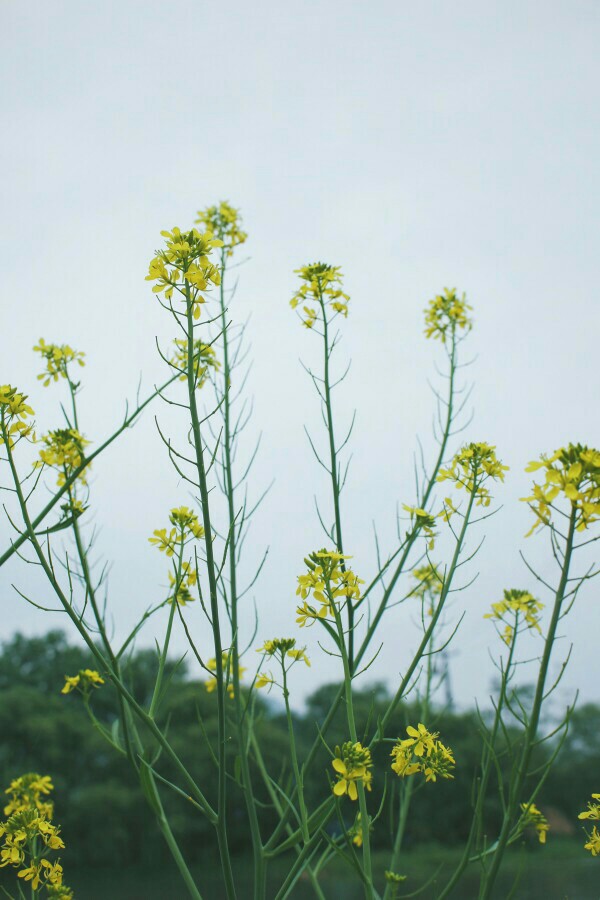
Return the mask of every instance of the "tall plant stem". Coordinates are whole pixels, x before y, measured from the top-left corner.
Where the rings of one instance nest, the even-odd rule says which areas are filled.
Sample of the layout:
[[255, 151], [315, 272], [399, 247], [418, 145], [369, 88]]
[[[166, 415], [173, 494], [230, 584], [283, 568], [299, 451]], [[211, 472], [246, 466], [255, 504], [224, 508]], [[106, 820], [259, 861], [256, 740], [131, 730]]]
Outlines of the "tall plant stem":
[[263, 897], [266, 889], [266, 868], [261, 835], [254, 795], [251, 772], [245, 746], [246, 740], [239, 675], [239, 640], [237, 574], [237, 531], [235, 505], [235, 492], [232, 463], [231, 402], [231, 371], [229, 355], [229, 331], [225, 301], [226, 251], [222, 247], [221, 254], [221, 281], [219, 290], [223, 352], [223, 417], [224, 421], [223, 466], [228, 515], [229, 595], [229, 603], [232, 632], [233, 684], [237, 734], [245, 801], [248, 817], [253, 850], [254, 868], [254, 891], [256, 899]]
[[480, 900], [489, 900], [510, 837], [515, 815], [517, 811], [535, 743], [544, 697], [546, 680], [554, 642], [567, 586], [574, 541], [577, 507], [572, 503], [560, 580], [555, 595], [553, 609], [540, 666], [532, 708], [526, 728], [521, 756], [515, 777], [510, 786], [508, 802], [505, 808], [503, 822], [489, 869], [483, 875], [480, 891]]
[[[335, 525], [335, 538], [336, 548], [339, 553], [344, 554], [343, 545], [340, 500], [339, 465], [335, 438], [330, 373], [330, 358], [332, 350], [329, 340], [329, 323], [320, 281], [319, 282], [319, 300], [323, 321], [323, 341], [324, 361], [323, 378], [329, 450], [331, 483]], [[348, 647], [348, 658], [351, 672], [354, 668], [354, 610], [350, 602], [347, 607]], [[340, 560], [341, 571], [345, 571], [345, 560]]]
[[[223, 665], [221, 632], [220, 628], [216, 564], [214, 556], [213, 537], [209, 504], [209, 497], [199, 417], [196, 399], [196, 367], [194, 359], [194, 324], [192, 304], [189, 284], [186, 280], [185, 284], [188, 358], [187, 367], [188, 396], [197, 473], [200, 492], [201, 509], [205, 536], [206, 560], [215, 655], [217, 688], [218, 740], [218, 801], [217, 806], [218, 816], [216, 826], [226, 892], [228, 900], [232, 900], [236, 897], [227, 833], [227, 782], [225, 737], [226, 731], [225, 702], [225, 683]], [[238, 663], [234, 660], [234, 669]]]

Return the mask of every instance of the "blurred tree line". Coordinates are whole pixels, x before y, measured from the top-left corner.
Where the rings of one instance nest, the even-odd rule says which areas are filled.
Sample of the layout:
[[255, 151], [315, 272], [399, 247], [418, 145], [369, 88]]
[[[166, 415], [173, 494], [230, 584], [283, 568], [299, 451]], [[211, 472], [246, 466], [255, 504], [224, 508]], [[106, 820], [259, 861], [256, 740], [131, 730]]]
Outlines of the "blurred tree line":
[[[60, 695], [65, 676], [94, 665], [87, 650], [69, 644], [61, 632], [53, 631], [37, 639], [17, 635], [2, 645], [0, 656], [0, 784], [6, 787], [12, 778], [31, 770], [52, 776], [55, 787], [55, 821], [61, 824], [69, 858], [78, 865], [141, 865], [167, 860], [168, 854], [126, 759], [115, 752], [91, 723], [78, 694]], [[457, 713], [439, 708], [425, 724], [439, 731], [445, 744], [452, 748], [457, 763], [454, 780], [421, 785], [414, 791], [405, 846], [427, 841], [456, 844], [465, 839], [471, 820], [471, 794], [481, 752], [480, 724], [475, 711]], [[573, 823], [574, 832], [580, 837], [577, 817], [592, 791], [600, 791], [600, 707], [586, 704], [573, 714], [567, 739], [536, 803], [547, 815]], [[215, 765], [206, 744], [216, 740], [216, 699], [201, 682], [189, 679], [184, 664], [170, 664], [168, 690], [161, 714], [170, 720], [169, 733], [174, 747], [213, 803], [216, 789]], [[261, 694], [257, 709], [256, 729], [269, 773], [281, 783], [291, 774], [285, 719], [276, 699]], [[214, 831], [190, 804], [165, 787], [162, 797], [183, 850], [191, 860], [202, 856], [213, 847]], [[374, 751], [373, 807], [385, 791], [385, 804], [373, 832], [374, 847], [388, 846], [402, 782], [389, 771], [389, 746], [385, 743]], [[309, 751], [336, 692], [336, 685], [324, 685], [310, 697], [303, 712], [295, 716], [300, 760]], [[152, 694], [157, 664], [154, 650], [135, 650], [127, 664], [127, 679], [136, 698], [147, 705]], [[389, 699], [386, 688], [378, 684], [356, 693], [356, 710], [359, 733], [373, 725]], [[330, 789], [331, 763], [326, 747], [322, 746], [307, 784], [309, 805], [315, 807]], [[250, 846], [243, 800], [233, 785], [229, 821], [232, 849], [241, 853]], [[93, 707], [98, 720], [110, 726], [116, 717], [116, 694], [109, 684], [94, 692]], [[420, 721], [416, 707], [409, 704], [400, 709], [389, 732], [390, 737], [404, 736], [406, 725]], [[326, 736], [330, 747], [347, 739], [342, 711]], [[272, 828], [276, 823], [266, 790], [260, 795], [264, 827]], [[491, 793], [486, 822], [494, 830], [500, 817], [500, 800]], [[176, 783], [178, 778], [161, 759], [156, 769]], [[351, 827], [355, 810], [348, 801], [341, 806], [348, 818], [344, 826]], [[540, 745], [538, 755], [550, 754], [554, 748], [550, 742]], [[233, 736], [227, 752], [237, 754]], [[342, 823], [332, 823], [332, 830], [341, 831]]]

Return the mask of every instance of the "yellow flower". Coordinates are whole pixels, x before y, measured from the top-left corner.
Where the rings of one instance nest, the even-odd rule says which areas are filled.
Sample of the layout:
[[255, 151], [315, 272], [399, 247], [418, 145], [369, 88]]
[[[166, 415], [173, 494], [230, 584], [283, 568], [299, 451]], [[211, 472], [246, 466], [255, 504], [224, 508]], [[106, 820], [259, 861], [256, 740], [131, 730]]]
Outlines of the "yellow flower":
[[19, 878], [22, 878], [26, 881], [31, 881], [32, 890], [36, 891], [40, 885], [41, 881], [42, 865], [42, 860], [39, 864], [32, 863], [31, 865], [17, 873]]
[[262, 646], [256, 651], [270, 657], [277, 656], [283, 666], [286, 658], [290, 658], [294, 662], [303, 661], [306, 665], [310, 667], [310, 662], [306, 654], [306, 647], [300, 648], [296, 648], [296, 638], [278, 638], [270, 640], [266, 640]]
[[65, 684], [60, 693], [67, 694], [74, 690], [79, 690], [82, 694], [87, 695], [90, 693], [92, 688], [97, 688], [106, 682], [104, 680], [96, 670], [84, 669], [74, 676], [65, 676]]
[[600, 854], [600, 834], [598, 831], [596, 826], [593, 826], [591, 833], [587, 833], [588, 842], [583, 847], [591, 852], [592, 856], [596, 856]]
[[537, 833], [540, 844], [546, 844], [546, 836], [549, 829], [549, 825], [547, 820], [534, 803], [526, 804], [522, 803], [520, 806], [522, 813], [520, 824], [521, 829], [531, 826], [534, 827]]
[[[10, 448], [14, 447], [15, 441], [22, 437], [29, 437], [32, 433], [32, 424], [26, 422], [27, 418], [34, 415], [34, 411], [26, 402], [27, 396], [19, 392], [10, 385], [0, 385], [0, 422], [7, 434], [7, 438]], [[4, 433], [0, 430], [0, 445], [5, 443]]]
[[195, 599], [190, 589], [197, 584], [197, 570], [191, 566], [191, 562], [183, 562], [179, 581], [172, 572], [169, 572], [169, 581], [172, 588], [178, 583], [177, 589], [167, 602], [171, 603], [175, 600], [180, 606], [184, 606]]
[[[211, 368], [215, 370], [220, 369], [220, 364], [211, 345], [204, 343], [200, 340], [194, 340], [194, 348], [193, 359], [195, 374], [196, 388], [200, 389], [205, 383], [209, 377]], [[187, 377], [188, 361], [188, 343], [186, 339], [174, 339], [176, 350], [171, 360], [171, 364], [182, 372], [180, 380], [184, 381]]]
[[[520, 616], [524, 619], [527, 628], [541, 632], [539, 621], [539, 614], [544, 607], [544, 604], [527, 591], [515, 589], [504, 590], [504, 599], [492, 605], [492, 612], [485, 614], [484, 618], [494, 619], [506, 625], [501, 638], [510, 646], [515, 629], [518, 625]], [[508, 615], [510, 622], [505, 621]]]
[[414, 527], [423, 531], [428, 539], [428, 549], [433, 550], [435, 542], [435, 517], [422, 508], [410, 506], [406, 504], [402, 504], [403, 509], [409, 513], [412, 521], [414, 519]]
[[85, 354], [74, 350], [68, 345], [47, 344], [43, 338], [40, 338], [38, 344], [32, 349], [40, 354], [46, 361], [46, 370], [36, 377], [41, 380], [46, 387], [53, 381], [57, 382], [59, 378], [69, 379], [68, 368], [69, 364], [76, 363], [81, 367], [85, 365], [84, 360]]
[[600, 793], [595, 793], [591, 795], [592, 799], [596, 801], [595, 803], [588, 802], [588, 809], [585, 811], [579, 814], [578, 819], [585, 819], [600, 820]]
[[303, 282], [290, 301], [291, 308], [295, 309], [302, 303], [304, 314], [303, 325], [309, 329], [313, 327], [319, 316], [318, 310], [312, 305], [305, 305], [309, 303], [317, 304], [324, 316], [327, 303], [335, 314], [347, 317], [349, 296], [342, 291], [342, 276], [340, 267], [330, 266], [324, 263], [318, 262], [302, 267], [295, 271]]
[[529, 504], [536, 516], [536, 521], [526, 536], [531, 535], [541, 524], [549, 525], [551, 520], [553, 502], [561, 495], [568, 501], [575, 513], [577, 531], [583, 531], [600, 518], [600, 451], [578, 444], [568, 444], [550, 456], [542, 455], [540, 460], [531, 462], [526, 468], [527, 473], [544, 469], [545, 483], [541, 485], [534, 482], [532, 495], [521, 499]]
[[[223, 651], [222, 656], [222, 663], [225, 682], [228, 695], [232, 700], [235, 696], [233, 680], [234, 665], [233, 654], [229, 651]], [[210, 672], [215, 673], [215, 677], [205, 683], [205, 688], [208, 693], [214, 692], [217, 687], [216, 673], [217, 669], [217, 663], [215, 657], [208, 660], [206, 665]], [[238, 680], [241, 680], [247, 668], [237, 665]]]
[[187, 232], [183, 232], [175, 226], [171, 231], [162, 231], [161, 235], [165, 238], [165, 248], [157, 252], [149, 265], [149, 270], [146, 280], [158, 282], [152, 289], [155, 294], [164, 293], [165, 298], [171, 303], [175, 289], [186, 298], [186, 284], [189, 289], [192, 314], [195, 319], [199, 319], [201, 306], [206, 300], [202, 292], [208, 289], [211, 284], [220, 285], [220, 271], [208, 258], [213, 249], [222, 246], [223, 242], [208, 232], [201, 234], [194, 228]]
[[238, 210], [225, 201], [221, 201], [219, 205], [210, 206], [198, 212], [198, 218], [195, 223], [201, 225], [209, 232], [213, 234], [222, 241], [227, 256], [232, 256], [234, 248], [247, 240], [247, 234], [240, 229], [241, 217]]
[[[45, 446], [39, 453], [40, 460], [34, 465], [39, 466], [44, 464], [59, 471], [57, 485], [62, 487], [75, 469], [79, 468], [85, 461], [85, 453], [84, 448], [90, 444], [76, 428], [53, 430], [41, 438]], [[85, 471], [79, 475], [79, 480], [82, 484], [86, 484]]]
[[296, 593], [305, 602], [310, 596], [322, 606], [319, 610], [306, 602], [297, 608], [297, 621], [302, 628], [309, 620], [323, 619], [333, 614], [332, 602], [344, 598], [346, 602], [360, 599], [360, 585], [364, 583], [352, 570], [344, 568], [346, 559], [352, 558], [334, 551], [320, 550], [309, 555], [304, 561], [308, 570], [306, 574], [297, 577], [298, 585]]
[[459, 490], [463, 488], [477, 500], [477, 504], [486, 507], [490, 505], [491, 496], [484, 484], [489, 479], [504, 481], [505, 473], [510, 468], [504, 465], [497, 459], [494, 446], [484, 443], [472, 443], [463, 446], [453, 459], [449, 467], [440, 469], [436, 481], [441, 482], [447, 480], [454, 482]]
[[190, 509], [186, 507], [179, 507], [171, 510], [169, 517], [170, 522], [173, 527], [167, 532], [166, 528], [154, 530], [153, 536], [148, 539], [150, 543], [156, 546], [159, 551], [164, 553], [169, 557], [173, 556], [178, 546], [186, 543], [191, 539], [200, 539], [204, 537], [204, 528], [199, 522], [197, 515]]
[[371, 790], [372, 773], [368, 770], [372, 768], [371, 752], [368, 748], [364, 748], [360, 742], [349, 742], [335, 748], [335, 757], [332, 761], [332, 765], [338, 776], [338, 780], [333, 787], [333, 793], [340, 797], [347, 794], [350, 799], [354, 801], [358, 798], [357, 782], [361, 782], [367, 790]]
[[444, 288], [443, 294], [437, 296], [429, 302], [425, 315], [425, 334], [427, 338], [439, 339], [444, 343], [449, 332], [453, 337], [459, 329], [468, 333], [472, 327], [472, 323], [467, 314], [473, 309], [466, 301], [466, 294], [459, 298], [456, 293], [456, 289]]
[[391, 765], [392, 770], [401, 777], [407, 777], [420, 772], [425, 775], [426, 781], [436, 781], [438, 776], [446, 779], [453, 778], [450, 770], [455, 766], [454, 758], [451, 750], [441, 743], [438, 732], [431, 732], [420, 722], [418, 727], [408, 726], [406, 730], [409, 736], [407, 739], [398, 739], [392, 750], [391, 755], [394, 761]]

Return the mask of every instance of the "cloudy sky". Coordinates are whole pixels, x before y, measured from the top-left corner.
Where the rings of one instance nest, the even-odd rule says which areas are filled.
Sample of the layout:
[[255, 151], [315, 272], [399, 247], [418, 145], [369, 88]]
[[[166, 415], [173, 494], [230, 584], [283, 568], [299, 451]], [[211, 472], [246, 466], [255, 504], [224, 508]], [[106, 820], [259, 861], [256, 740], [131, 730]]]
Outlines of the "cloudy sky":
[[[475, 415], [463, 439], [493, 442], [511, 471], [495, 495], [501, 512], [474, 532], [471, 544], [488, 537], [463, 579], [479, 578], [449, 605], [448, 627], [466, 612], [450, 660], [454, 693], [460, 704], [484, 699], [494, 672], [487, 653], [498, 641], [483, 614], [506, 586], [537, 588], [520, 559], [521, 548], [547, 577], [556, 577], [544, 538], [523, 540], [532, 515], [518, 499], [528, 491], [527, 461], [570, 440], [600, 446], [598, 407], [598, 281], [600, 8], [596, 2], [409, 2], [377, 0], [368, 5], [319, 0], [296, 3], [112, 2], [3, 2], [1, 11], [2, 131], [2, 380], [28, 391], [43, 429], [59, 422], [61, 390], [41, 388], [31, 348], [39, 336], [86, 351], [81, 430], [95, 443], [112, 430], [142, 375], [143, 392], [166, 376], [154, 343], [175, 336], [144, 278], [162, 228], [191, 225], [197, 209], [225, 198], [241, 209], [249, 235], [232, 316], [245, 321], [254, 364], [248, 384], [256, 406], [245, 449], [263, 433], [251, 489], [255, 495], [275, 479], [247, 545], [245, 569], [269, 546], [269, 561], [247, 604], [242, 624], [250, 634], [255, 600], [261, 621], [256, 641], [282, 633], [306, 638], [315, 661], [294, 687], [296, 701], [336, 674], [336, 662], [320, 653], [313, 633], [296, 633], [294, 590], [305, 552], [323, 543], [312, 499], [328, 489], [303, 434], [303, 423], [320, 434], [317, 404], [298, 359], [317, 365], [317, 338], [300, 327], [288, 304], [298, 266], [319, 257], [342, 267], [352, 302], [337, 357], [341, 372], [350, 358], [353, 367], [337, 396], [339, 430], [357, 409], [352, 463], [343, 505], [347, 548], [357, 572], [368, 579], [374, 568], [373, 521], [385, 551], [394, 547], [396, 503], [414, 501], [412, 470], [418, 433], [431, 459], [433, 400], [429, 386], [444, 355], [423, 337], [423, 305], [447, 284], [467, 293], [477, 324], [466, 346]], [[111, 560], [109, 607], [115, 635], [124, 636], [145, 608], [163, 595], [166, 565], [146, 539], [189, 494], [168, 465], [153, 420], [178, 427], [161, 403], [95, 465], [91, 484], [98, 557]], [[563, 698], [579, 687], [584, 699], [597, 700], [600, 659], [592, 635], [600, 622], [598, 587], [590, 585], [564, 625], [557, 660], [575, 643]], [[13, 583], [42, 603], [52, 600], [34, 572], [15, 559], [1, 573], [0, 639], [66, 625], [62, 617], [35, 611], [14, 594]], [[417, 638], [415, 611], [403, 606], [386, 619], [385, 646], [369, 676], [397, 681]], [[196, 609], [189, 619], [206, 654], [209, 636]], [[165, 624], [157, 619], [141, 641], [149, 646]], [[536, 643], [529, 641], [523, 655], [535, 656]], [[174, 649], [184, 651], [183, 636], [176, 634]]]

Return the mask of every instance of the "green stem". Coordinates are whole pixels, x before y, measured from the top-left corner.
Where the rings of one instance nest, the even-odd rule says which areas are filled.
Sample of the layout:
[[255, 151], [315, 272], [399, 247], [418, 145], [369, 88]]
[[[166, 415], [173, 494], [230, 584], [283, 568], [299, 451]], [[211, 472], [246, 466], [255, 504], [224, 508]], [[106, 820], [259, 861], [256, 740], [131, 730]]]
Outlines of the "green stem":
[[480, 888], [480, 900], [489, 900], [502, 860], [504, 853], [509, 841], [514, 818], [517, 811], [524, 782], [527, 776], [529, 764], [535, 743], [544, 697], [545, 685], [554, 642], [567, 586], [574, 541], [577, 507], [572, 503], [560, 581], [555, 594], [554, 604], [539, 671], [531, 713], [525, 732], [521, 758], [514, 778], [510, 786], [508, 802], [504, 814], [503, 822], [489, 869], [483, 876]]
[[283, 676], [283, 694], [285, 706], [292, 762], [292, 766], [294, 774], [300, 809], [301, 826], [304, 842], [308, 843], [309, 839], [308, 820], [308, 816], [305, 801], [303, 777], [298, 762], [293, 720], [289, 700], [289, 691], [287, 685], [287, 673], [285, 668], [284, 651], [282, 651], [282, 657], [281, 661]]
[[481, 767], [481, 775], [477, 789], [474, 814], [469, 832], [461, 858], [451, 877], [437, 899], [442, 900], [448, 896], [460, 879], [470, 860], [471, 851], [476, 838], [480, 834], [482, 825], [485, 800], [494, 756], [496, 739], [502, 718], [502, 713], [507, 695], [507, 688], [510, 680], [517, 635], [515, 628], [509, 649], [509, 654], [506, 667], [502, 677], [498, 701], [489, 738], [483, 749]]
[[[252, 732], [250, 738], [251, 743], [255, 756], [259, 771], [274, 807], [281, 819], [283, 815], [283, 807], [279, 796], [272, 785], [270, 776], [266, 768], [261, 748], [254, 732]], [[307, 868], [312, 887], [319, 900], [326, 900], [325, 896], [318, 882], [317, 876], [310, 862]], [[288, 835], [293, 835], [293, 830], [289, 823], [285, 826]], [[294, 848], [295, 852], [299, 855], [301, 851], [297, 843]]]
[[[350, 736], [353, 743], [359, 742], [355, 719], [352, 690], [352, 674], [344, 637], [343, 626], [340, 613], [335, 600], [328, 588], [328, 599], [334, 614], [338, 633], [338, 643], [343, 665], [344, 677], [344, 687], [346, 714]], [[370, 819], [367, 806], [365, 789], [362, 780], [359, 780], [357, 786], [363, 838], [362, 847], [363, 863], [365, 879], [364, 888], [366, 900], [374, 900], [370, 838]]]
[[[330, 359], [331, 351], [329, 343], [329, 324], [320, 279], [318, 282], [319, 298], [323, 321], [324, 376], [323, 376], [330, 461], [330, 471], [335, 523], [335, 536], [336, 550], [343, 555], [343, 546], [340, 501], [340, 490], [337, 453], [334, 428], [330, 376]], [[348, 633], [348, 656], [351, 670], [354, 671], [354, 609], [351, 603], [347, 603]], [[341, 569], [345, 572], [345, 561], [341, 559], [340, 564]]]
[[[227, 898], [232, 900], [236, 897], [228, 841], [226, 820], [227, 816], [226, 724], [225, 709], [225, 684], [223, 666], [221, 633], [220, 629], [216, 563], [214, 558], [212, 525], [210, 516], [209, 497], [199, 417], [196, 399], [196, 378], [194, 356], [194, 324], [192, 304], [189, 282], [185, 281], [185, 285], [188, 352], [187, 369], [188, 395], [197, 473], [199, 482], [200, 498], [205, 536], [206, 558], [216, 665], [218, 729], [218, 800], [217, 835]], [[233, 668], [236, 669], [237, 660], [233, 660]]]
[[229, 358], [229, 336], [224, 286], [226, 267], [226, 254], [224, 246], [221, 250], [221, 274], [220, 293], [221, 330], [223, 345], [223, 407], [224, 429], [223, 458], [224, 477], [228, 514], [229, 594], [229, 605], [231, 617], [232, 635], [233, 683], [237, 733], [245, 800], [253, 849], [255, 888], [256, 898], [265, 894], [266, 873], [262, 842], [248, 758], [245, 748], [246, 740], [239, 673], [238, 595], [237, 590], [237, 534], [232, 460], [231, 401], [230, 397], [231, 373]]
[[184, 536], [183, 529], [181, 529], [179, 555], [174, 586], [174, 592], [170, 602], [170, 609], [164, 643], [159, 659], [159, 666], [156, 680], [148, 714], [153, 719], [155, 718], [160, 698], [164, 673], [177, 603], [177, 593], [181, 579], [184, 544]]

